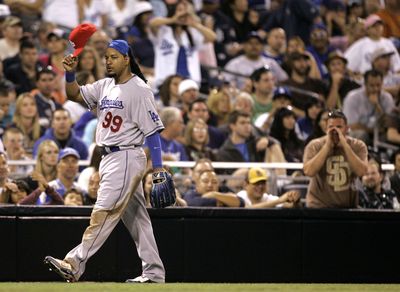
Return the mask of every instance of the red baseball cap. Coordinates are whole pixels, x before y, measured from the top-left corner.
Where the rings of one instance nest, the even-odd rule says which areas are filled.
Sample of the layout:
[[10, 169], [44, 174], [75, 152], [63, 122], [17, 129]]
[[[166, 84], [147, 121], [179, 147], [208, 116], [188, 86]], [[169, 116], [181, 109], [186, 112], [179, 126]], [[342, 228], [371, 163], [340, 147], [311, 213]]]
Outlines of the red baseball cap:
[[69, 36], [69, 40], [74, 48], [73, 56], [78, 56], [82, 51], [89, 39], [96, 30], [96, 26], [90, 23], [83, 23], [74, 28], [71, 32]]

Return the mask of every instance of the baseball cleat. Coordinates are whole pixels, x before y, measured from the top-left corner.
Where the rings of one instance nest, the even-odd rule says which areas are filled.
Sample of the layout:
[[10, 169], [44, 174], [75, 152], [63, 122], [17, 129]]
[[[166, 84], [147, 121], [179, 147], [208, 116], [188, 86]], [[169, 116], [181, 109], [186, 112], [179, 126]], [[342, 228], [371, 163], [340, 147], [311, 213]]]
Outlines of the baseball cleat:
[[68, 282], [76, 282], [76, 280], [73, 274], [71, 265], [68, 263], [64, 261], [54, 258], [50, 256], [46, 256], [44, 260], [44, 264], [45, 264], [49, 267], [49, 271], [53, 271], [55, 272], [65, 280]]
[[128, 279], [127, 278], [126, 283], [157, 283], [148, 278], [144, 276], [139, 276], [133, 279]]

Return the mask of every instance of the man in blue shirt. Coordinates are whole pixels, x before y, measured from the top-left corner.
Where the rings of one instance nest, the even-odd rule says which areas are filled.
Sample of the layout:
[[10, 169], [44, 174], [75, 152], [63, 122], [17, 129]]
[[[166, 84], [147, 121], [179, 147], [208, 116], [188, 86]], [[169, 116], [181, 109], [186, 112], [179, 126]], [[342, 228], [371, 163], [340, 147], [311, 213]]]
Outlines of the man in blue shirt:
[[212, 170], [206, 170], [199, 175], [195, 182], [195, 189], [191, 190], [185, 194], [184, 199], [187, 202], [188, 206], [209, 207], [244, 207], [245, 205], [244, 200], [233, 193], [223, 193], [219, 192], [219, 180], [216, 173]]
[[80, 159], [85, 160], [88, 156], [88, 150], [84, 142], [75, 135], [73, 130], [71, 129], [72, 123], [70, 115], [68, 111], [62, 108], [55, 111], [52, 119], [51, 126], [41, 138], [34, 144], [33, 155], [36, 156], [38, 148], [41, 142], [45, 140], [52, 140], [57, 143], [60, 149], [64, 149], [66, 147], [70, 147], [74, 149], [79, 153]]
[[[237, 111], [233, 111], [229, 117], [229, 127], [231, 131], [231, 134], [219, 150], [217, 154], [217, 158], [219, 161], [230, 162], [263, 162], [268, 145], [261, 145], [257, 146], [258, 141], [252, 133], [252, 128], [251, 119], [249, 115], [245, 113]], [[226, 170], [226, 172], [232, 172], [232, 170]]]

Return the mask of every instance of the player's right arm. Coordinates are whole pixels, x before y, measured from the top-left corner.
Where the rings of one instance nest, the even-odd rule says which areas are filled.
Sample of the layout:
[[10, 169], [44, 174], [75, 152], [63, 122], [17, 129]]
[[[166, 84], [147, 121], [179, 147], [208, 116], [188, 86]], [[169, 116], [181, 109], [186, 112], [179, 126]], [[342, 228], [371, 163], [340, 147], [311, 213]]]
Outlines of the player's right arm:
[[68, 55], [64, 57], [63, 62], [63, 66], [66, 72], [66, 93], [69, 100], [80, 103], [85, 105], [85, 103], [80, 93], [80, 88], [75, 78], [75, 72], [78, 62], [77, 57], [73, 57], [72, 55]]
[[318, 150], [313, 148], [315, 143], [311, 143], [307, 145], [305, 151], [303, 161], [303, 170], [305, 175], [311, 177], [315, 176], [320, 170], [323, 166], [332, 147], [333, 147], [333, 143], [329, 134], [326, 137], [326, 143]]

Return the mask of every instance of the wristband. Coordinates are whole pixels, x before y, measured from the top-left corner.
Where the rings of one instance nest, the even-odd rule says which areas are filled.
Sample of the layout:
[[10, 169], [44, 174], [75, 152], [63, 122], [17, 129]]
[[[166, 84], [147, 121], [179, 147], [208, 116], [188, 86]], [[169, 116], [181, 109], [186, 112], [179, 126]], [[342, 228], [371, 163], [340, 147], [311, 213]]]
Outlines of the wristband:
[[147, 144], [149, 148], [151, 156], [153, 168], [162, 168], [161, 146], [160, 137], [158, 132], [155, 133], [147, 137]]
[[68, 72], [68, 70], [65, 74], [65, 78], [68, 83], [74, 82], [75, 80], [75, 72]]

